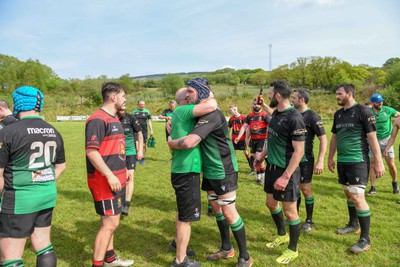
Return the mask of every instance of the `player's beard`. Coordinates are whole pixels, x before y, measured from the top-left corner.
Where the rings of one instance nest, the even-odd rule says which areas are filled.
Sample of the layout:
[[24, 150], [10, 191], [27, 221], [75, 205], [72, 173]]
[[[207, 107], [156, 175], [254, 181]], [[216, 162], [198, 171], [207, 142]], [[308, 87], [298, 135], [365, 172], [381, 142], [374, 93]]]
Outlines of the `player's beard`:
[[258, 106], [253, 106], [253, 111], [257, 113], [261, 110], [261, 107], [257, 105]]
[[270, 102], [269, 106], [272, 108], [275, 108], [278, 104], [278, 102], [276, 98], [276, 94], [274, 94], [272, 98], [271, 100], [270, 98]]

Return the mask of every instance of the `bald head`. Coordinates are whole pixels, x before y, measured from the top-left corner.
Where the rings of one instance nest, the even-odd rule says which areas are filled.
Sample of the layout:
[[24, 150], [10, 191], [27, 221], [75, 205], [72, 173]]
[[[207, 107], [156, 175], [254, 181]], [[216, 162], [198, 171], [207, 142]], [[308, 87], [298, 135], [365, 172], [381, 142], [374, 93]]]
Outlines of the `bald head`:
[[179, 105], [184, 105], [188, 103], [186, 99], [186, 96], [187, 88], [180, 88], [176, 93], [175, 97], [176, 101]]

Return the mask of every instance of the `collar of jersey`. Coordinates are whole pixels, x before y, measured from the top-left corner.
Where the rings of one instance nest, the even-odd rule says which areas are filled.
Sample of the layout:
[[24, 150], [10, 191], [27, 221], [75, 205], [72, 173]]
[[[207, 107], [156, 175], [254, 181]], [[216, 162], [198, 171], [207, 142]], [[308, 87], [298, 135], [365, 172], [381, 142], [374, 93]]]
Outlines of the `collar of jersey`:
[[25, 116], [19, 119], [21, 120], [26, 119], [30, 119], [34, 118], [43, 119], [43, 117], [42, 116], [32, 115], [28, 115], [30, 116]]

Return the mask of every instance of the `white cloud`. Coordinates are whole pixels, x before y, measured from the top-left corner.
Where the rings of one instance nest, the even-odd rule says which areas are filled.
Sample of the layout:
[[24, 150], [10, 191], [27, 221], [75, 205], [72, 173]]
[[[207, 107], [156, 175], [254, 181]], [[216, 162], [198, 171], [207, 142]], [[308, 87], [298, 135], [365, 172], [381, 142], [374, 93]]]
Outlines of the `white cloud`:
[[317, 5], [318, 6], [330, 6], [344, 3], [346, 1], [344, 0], [278, 0], [279, 3], [283, 3], [284, 5], [288, 7], [307, 6]]

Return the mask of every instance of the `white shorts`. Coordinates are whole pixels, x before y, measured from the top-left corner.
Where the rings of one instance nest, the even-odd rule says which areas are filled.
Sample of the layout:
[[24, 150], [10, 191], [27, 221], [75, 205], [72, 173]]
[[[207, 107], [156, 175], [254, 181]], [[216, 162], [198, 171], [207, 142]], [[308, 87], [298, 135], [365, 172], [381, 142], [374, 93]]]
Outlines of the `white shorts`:
[[[382, 154], [386, 148], [386, 146], [390, 137], [388, 137], [378, 141], [380, 148]], [[395, 155], [393, 146], [392, 145], [388, 151], [388, 156], [384, 158], [390, 158], [388, 159], [395, 158]], [[372, 151], [370, 149], [369, 154], [370, 158], [374, 158]], [[383, 157], [383, 154], [382, 155]]]

